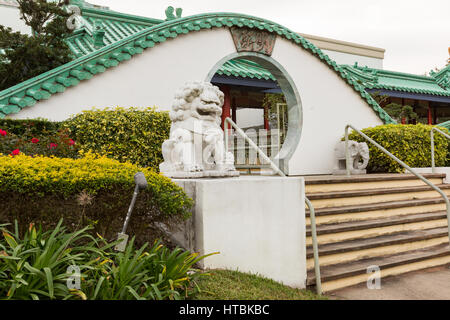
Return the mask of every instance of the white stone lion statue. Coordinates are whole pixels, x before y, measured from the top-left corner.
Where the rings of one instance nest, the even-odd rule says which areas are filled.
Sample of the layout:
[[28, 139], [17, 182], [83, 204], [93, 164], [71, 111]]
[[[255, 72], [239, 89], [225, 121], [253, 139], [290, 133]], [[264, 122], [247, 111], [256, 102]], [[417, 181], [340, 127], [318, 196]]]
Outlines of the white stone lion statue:
[[172, 122], [169, 139], [162, 144], [162, 150], [164, 162], [160, 164], [160, 172], [167, 176], [184, 178], [210, 176], [233, 176], [238, 174], [234, 166], [234, 158], [231, 152], [225, 152], [224, 139], [224, 133], [220, 126], [221, 122], [222, 106], [224, 102], [224, 94], [215, 86], [206, 82], [188, 82], [176, 92], [171, 111], [169, 115]]

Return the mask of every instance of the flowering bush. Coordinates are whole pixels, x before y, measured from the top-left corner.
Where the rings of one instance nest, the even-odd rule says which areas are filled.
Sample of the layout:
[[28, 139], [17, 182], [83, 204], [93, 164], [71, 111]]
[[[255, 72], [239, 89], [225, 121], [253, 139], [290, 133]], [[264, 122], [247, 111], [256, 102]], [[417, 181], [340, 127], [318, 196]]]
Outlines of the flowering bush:
[[79, 149], [74, 140], [70, 138], [67, 129], [60, 129], [56, 132], [42, 133], [40, 137], [31, 136], [31, 128], [25, 128], [25, 131], [20, 135], [0, 129], [0, 153], [7, 154], [17, 155], [21, 153], [32, 156], [38, 155], [77, 158]]

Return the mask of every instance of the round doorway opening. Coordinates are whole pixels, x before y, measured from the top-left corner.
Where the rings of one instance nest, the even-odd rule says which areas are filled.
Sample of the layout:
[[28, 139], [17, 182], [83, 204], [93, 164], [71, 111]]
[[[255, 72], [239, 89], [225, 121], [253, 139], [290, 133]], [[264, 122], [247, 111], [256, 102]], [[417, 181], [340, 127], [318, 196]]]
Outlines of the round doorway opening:
[[[224, 123], [225, 118], [230, 118], [258, 147], [272, 161], [287, 175], [289, 174], [289, 161], [299, 142], [302, 128], [302, 114], [300, 98], [293, 81], [281, 65], [270, 57], [259, 53], [249, 52], [240, 52], [224, 57], [212, 68], [206, 79], [208, 81], [219, 87], [225, 96], [222, 117], [222, 128], [225, 128]], [[234, 155], [236, 168], [243, 174], [273, 174], [269, 163], [260, 156], [255, 149], [251, 148], [248, 142], [228, 124], [229, 133], [228, 146]]]

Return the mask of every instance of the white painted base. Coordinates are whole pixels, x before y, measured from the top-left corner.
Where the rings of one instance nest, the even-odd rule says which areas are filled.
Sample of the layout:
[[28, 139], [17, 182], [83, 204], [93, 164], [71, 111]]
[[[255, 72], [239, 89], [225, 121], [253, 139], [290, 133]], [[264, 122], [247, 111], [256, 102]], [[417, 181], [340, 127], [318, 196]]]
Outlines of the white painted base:
[[305, 226], [304, 177], [272, 177], [250, 176], [248, 177], [230, 178], [173, 180], [179, 185], [185, 189], [186, 193], [194, 199], [195, 203], [194, 217], [195, 233], [195, 249], [202, 254], [221, 252], [203, 260], [202, 268], [216, 268], [236, 270], [258, 274], [296, 288], [305, 288], [306, 282], [306, 245]]
[[[435, 173], [445, 173], [446, 175], [446, 176], [443, 181], [446, 184], [450, 184], [450, 167], [435, 167]], [[432, 173], [432, 168], [430, 167], [427, 167], [423, 168], [412, 168], [419, 173]], [[409, 173], [407, 170], [406, 173]]]
[[165, 176], [170, 178], [183, 179], [192, 179], [210, 177], [210, 178], [227, 177], [235, 177], [239, 176], [239, 171], [234, 170], [232, 171], [209, 170], [208, 170], [204, 171], [190, 172], [179, 171], [173, 172], [161, 172], [161, 174]]

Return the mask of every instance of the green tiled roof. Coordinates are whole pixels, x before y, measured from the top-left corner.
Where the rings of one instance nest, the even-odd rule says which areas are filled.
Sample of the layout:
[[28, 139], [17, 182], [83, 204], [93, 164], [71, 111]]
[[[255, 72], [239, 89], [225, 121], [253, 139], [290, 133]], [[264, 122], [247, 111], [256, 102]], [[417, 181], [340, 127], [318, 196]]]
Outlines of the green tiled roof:
[[151, 19], [137, 16], [127, 15], [109, 10], [88, 7], [84, 7], [80, 19], [81, 24], [71, 37], [67, 38], [67, 43], [77, 59], [80, 57], [93, 52], [99, 49], [94, 46], [94, 41], [95, 25], [99, 24], [105, 32], [103, 39], [103, 45], [109, 45], [123, 39], [135, 34], [147, 28], [163, 22], [163, 20]]
[[446, 121], [446, 122], [441, 123], [436, 126], [438, 126], [446, 128], [446, 129], [450, 130], [450, 121]]
[[258, 79], [269, 80], [276, 81], [275, 77], [267, 70], [255, 62], [243, 59], [236, 59], [234, 60], [230, 60], [226, 62], [221, 66], [217, 72], [218, 75], [232, 76], [245, 78]]
[[449, 70], [445, 71], [445, 69], [449, 69], [449, 67], [445, 68], [438, 73], [427, 76], [416, 75], [404, 73], [371, 68], [367, 67], [361, 67], [356, 64], [352, 66], [348, 65], [342, 65], [342, 68], [346, 70], [351, 77], [363, 85], [366, 89], [381, 89], [415, 93], [445, 96], [450, 96], [450, 88], [447, 81], [447, 85], [445, 85], [445, 79], [448, 79]]
[[[73, 44], [74, 52], [78, 57], [73, 61], [9, 88], [0, 92], [0, 119], [9, 114], [19, 112], [22, 108], [32, 106], [42, 99], [49, 99], [51, 95], [65, 91], [69, 87], [77, 85], [81, 81], [87, 80], [111, 67], [117, 66], [121, 62], [152, 48], [162, 42], [175, 38], [180, 35], [205, 29], [229, 27], [248, 28], [263, 30], [277, 35], [288, 40], [307, 51], [324, 63], [351, 86], [364, 99], [384, 123], [396, 123], [393, 119], [382, 109], [358, 81], [346, 70], [331, 59], [313, 44], [298, 34], [276, 23], [263, 19], [242, 14], [228, 13], [210, 13], [196, 15], [164, 21], [120, 14], [107, 10], [83, 7], [83, 18], [86, 23], [73, 35], [74, 39], [69, 39]], [[95, 48], [87, 35], [91, 36], [88, 25], [92, 26], [89, 14], [105, 23], [105, 38], [110, 40], [110, 44], [106, 39], [103, 47]], [[241, 61], [241, 63], [230, 62], [220, 72], [227, 73], [226, 68], [232, 66], [237, 74], [264, 78], [270, 76], [248, 61]], [[137, 24], [150, 24], [144, 28], [137, 30]]]

